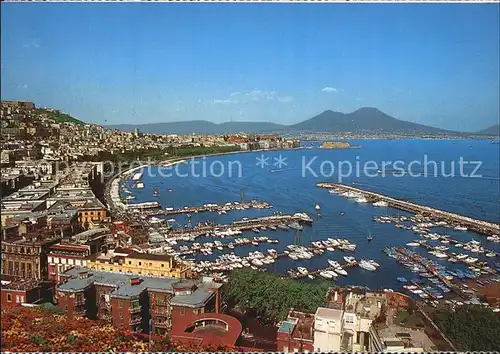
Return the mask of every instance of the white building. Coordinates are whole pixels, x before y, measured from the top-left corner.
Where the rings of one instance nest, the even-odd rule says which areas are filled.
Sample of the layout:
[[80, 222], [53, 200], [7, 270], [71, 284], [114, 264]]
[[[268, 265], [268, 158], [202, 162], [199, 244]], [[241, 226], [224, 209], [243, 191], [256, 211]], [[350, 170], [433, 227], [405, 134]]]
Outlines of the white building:
[[314, 330], [314, 347], [316, 352], [336, 352], [340, 351], [340, 348], [343, 325], [342, 320], [343, 314], [343, 310], [332, 309], [319, 307], [315, 313]]

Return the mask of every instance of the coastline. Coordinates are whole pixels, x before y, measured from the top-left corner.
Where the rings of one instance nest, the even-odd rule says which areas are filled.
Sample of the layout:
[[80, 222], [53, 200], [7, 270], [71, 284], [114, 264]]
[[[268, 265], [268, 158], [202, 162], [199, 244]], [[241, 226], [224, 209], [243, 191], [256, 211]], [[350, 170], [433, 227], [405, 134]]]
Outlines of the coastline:
[[124, 204], [120, 196], [119, 188], [123, 180], [129, 175], [136, 171], [141, 170], [149, 166], [157, 166], [170, 167], [182, 163], [186, 163], [187, 160], [208, 157], [220, 156], [256, 152], [279, 151], [285, 151], [307, 149], [313, 149], [317, 147], [309, 147], [301, 146], [296, 148], [276, 149], [243, 150], [239, 151], [224, 152], [191, 156], [187, 157], [178, 157], [154, 163], [147, 163], [127, 170], [114, 177], [110, 185], [110, 195], [111, 203], [107, 206], [111, 209], [120, 209], [117, 211], [125, 211], [128, 209], [127, 204]]

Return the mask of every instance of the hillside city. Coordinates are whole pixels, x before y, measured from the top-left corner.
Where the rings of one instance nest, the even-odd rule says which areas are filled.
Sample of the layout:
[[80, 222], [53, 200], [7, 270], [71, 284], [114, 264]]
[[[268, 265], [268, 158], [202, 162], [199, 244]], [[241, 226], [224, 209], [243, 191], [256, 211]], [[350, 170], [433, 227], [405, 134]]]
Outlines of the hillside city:
[[[1, 219], [2, 223], [1, 268], [2, 351], [39, 351], [63, 349], [67, 351], [103, 351], [97, 348], [145, 351], [152, 350], [206, 351], [355, 352], [409, 352], [495, 350], [499, 348], [498, 315], [500, 308], [499, 282], [489, 281], [496, 271], [485, 272], [487, 280], [469, 279], [465, 287], [453, 289], [451, 298], [417, 299], [392, 289], [370, 289], [360, 286], [339, 286], [334, 283], [309, 283], [298, 280], [299, 275], [286, 277], [264, 272], [255, 263], [233, 268], [228, 265], [237, 262], [229, 254], [223, 262], [208, 269], [189, 261], [180, 255], [238, 246], [274, 242], [266, 236], [235, 239], [234, 243], [224, 243], [222, 231], [208, 244], [193, 243], [193, 247], [181, 246], [178, 254], [176, 245], [199, 231], [204, 234], [216, 230], [218, 225], [168, 225], [152, 215], [168, 215], [175, 210], [159, 210], [159, 202], [131, 203], [118, 195], [120, 178], [135, 179], [138, 165], [175, 163], [190, 157], [250, 151], [301, 148], [301, 140], [363, 138], [365, 134], [300, 133], [168, 134], [148, 134], [137, 130], [130, 132], [82, 122], [55, 108], [39, 107], [29, 101], [1, 101]], [[225, 206], [211, 205], [193, 207], [192, 212], [271, 208], [265, 202], [242, 200]], [[58, 321], [84, 335], [80, 337], [50, 324]], [[311, 222], [308, 216], [294, 214], [291, 220], [301, 224]], [[267, 260], [284, 256], [271, 253], [256, 259]], [[30, 333], [21, 327], [36, 329], [32, 323], [39, 323], [39, 333]], [[59, 328], [65, 340], [57, 342], [55, 328]], [[478, 333], [477, 339], [469, 340], [471, 331]], [[98, 332], [105, 327], [108, 337]], [[263, 223], [263, 229], [277, 226]]]

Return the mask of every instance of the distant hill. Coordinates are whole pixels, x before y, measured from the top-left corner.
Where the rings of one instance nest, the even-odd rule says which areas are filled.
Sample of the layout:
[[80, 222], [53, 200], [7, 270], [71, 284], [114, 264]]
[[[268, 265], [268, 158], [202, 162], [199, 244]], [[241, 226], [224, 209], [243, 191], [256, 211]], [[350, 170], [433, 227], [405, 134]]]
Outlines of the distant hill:
[[394, 118], [375, 108], [365, 107], [348, 114], [328, 110], [312, 118], [297, 124], [290, 126], [297, 130], [329, 132], [365, 132], [402, 133], [433, 134], [446, 133], [447, 131], [442, 129], [401, 120]]
[[344, 113], [328, 110], [314, 117], [294, 125], [283, 125], [267, 122], [229, 122], [217, 124], [202, 120], [196, 121], [184, 121], [165, 123], [157, 123], [133, 125], [125, 124], [108, 126], [108, 128], [114, 128], [126, 131], [132, 131], [136, 128], [145, 133], [169, 134], [187, 134], [194, 133], [215, 134], [244, 132], [251, 133], [279, 132], [290, 131], [333, 132], [369, 132], [415, 134], [432, 134], [459, 133], [397, 119], [375, 108], [365, 107], [350, 113]]
[[189, 134], [193, 133], [208, 134], [241, 133], [239, 132], [256, 133], [261, 133], [283, 131], [290, 129], [286, 126], [268, 122], [228, 122], [217, 124], [203, 120], [199, 120], [195, 121], [183, 121], [164, 123], [154, 123], [137, 125], [127, 124], [106, 126], [110, 128], [133, 132], [136, 128], [143, 133], [162, 134]]
[[478, 134], [489, 135], [496, 136], [500, 136], [500, 125], [498, 124], [496, 125], [494, 125], [486, 129], [479, 131]]
[[62, 123], [66, 122], [83, 125], [87, 123], [85, 123], [65, 113], [60, 112], [60, 111], [41, 108], [38, 108], [34, 111], [39, 114], [46, 114], [48, 118], [52, 119], [53, 120], [57, 123]]

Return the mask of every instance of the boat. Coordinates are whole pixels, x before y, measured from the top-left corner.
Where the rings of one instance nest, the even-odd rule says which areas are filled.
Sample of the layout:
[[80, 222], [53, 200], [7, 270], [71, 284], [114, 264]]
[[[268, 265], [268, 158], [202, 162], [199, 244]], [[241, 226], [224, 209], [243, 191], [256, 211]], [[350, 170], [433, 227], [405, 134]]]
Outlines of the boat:
[[153, 196], [155, 197], [159, 196], [159, 192], [158, 188], [155, 188], [153, 192]]
[[125, 196], [127, 197], [124, 199], [129, 200], [135, 199], [135, 197], [131, 195], [127, 195], [129, 196]]
[[142, 182], [137, 182], [135, 186], [136, 188], [140, 189], [144, 188], [144, 183]]
[[334, 260], [330, 260], [329, 258], [328, 262], [331, 267], [336, 268], [340, 268], [340, 264], [336, 261]]
[[260, 230], [256, 228], [252, 228], [252, 231], [256, 233], [260, 233]]
[[327, 271], [323, 271], [319, 273], [320, 276], [326, 279], [332, 279], [333, 277], [331, 273]]
[[484, 255], [487, 257], [495, 257], [498, 255], [494, 252], [489, 252]]
[[301, 267], [297, 267], [297, 271], [301, 274], [303, 275], [307, 275], [308, 273], [308, 272], [307, 268]]
[[372, 237], [371, 232], [367, 237], [367, 241], [370, 242], [373, 240], [373, 235]]
[[260, 260], [258, 259], [254, 259], [250, 262], [254, 265], [257, 266], [262, 266], [263, 264], [264, 263]]
[[268, 229], [264, 226], [263, 225], [260, 229], [263, 231], [266, 231]]
[[406, 244], [407, 246], [414, 247], [420, 246], [420, 243], [416, 242], [410, 242]]
[[402, 283], [406, 283], [409, 281], [404, 277], [397, 277], [397, 280]]
[[277, 227], [280, 229], [285, 230], [289, 230], [289, 227], [287, 225], [283, 224], [279, 224]]
[[278, 230], [277, 229], [277, 227], [272, 225], [268, 226], [268, 228], [274, 231]]
[[312, 280], [316, 278], [312, 275], [310, 274], [309, 274], [308, 273], [308, 278]]
[[319, 211], [321, 208], [319, 204], [316, 204], [315, 206], [315, 210]]
[[454, 229], [458, 231], [466, 231], [468, 230], [467, 227], [466, 227], [459, 225], [454, 228]]
[[348, 274], [346, 270], [340, 267], [336, 268], [335, 269], [335, 273], [345, 276], [349, 275]]
[[358, 203], [366, 203], [369, 201], [364, 197], [358, 197], [360, 198], [356, 198], [355, 201]]
[[378, 201], [374, 203], [373, 202], [373, 206], [380, 207], [388, 207], [388, 203], [384, 201]]
[[363, 260], [362, 260], [358, 263], [359, 267], [360, 267], [366, 270], [371, 271], [375, 271], [377, 268], [373, 265], [367, 261]]
[[367, 262], [378, 268], [379, 266], [380, 268], [380, 263], [379, 265], [376, 261], [372, 260], [368, 260]]
[[349, 256], [345, 256], [343, 257], [346, 262], [350, 264], [356, 263], [355, 257]]

